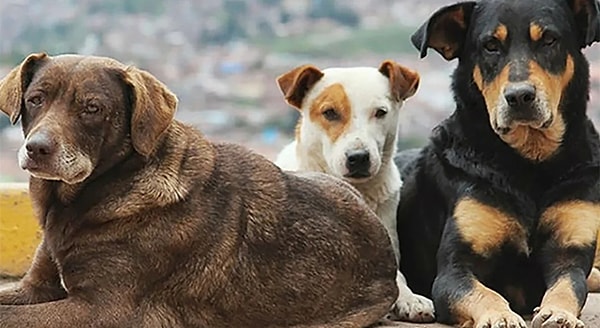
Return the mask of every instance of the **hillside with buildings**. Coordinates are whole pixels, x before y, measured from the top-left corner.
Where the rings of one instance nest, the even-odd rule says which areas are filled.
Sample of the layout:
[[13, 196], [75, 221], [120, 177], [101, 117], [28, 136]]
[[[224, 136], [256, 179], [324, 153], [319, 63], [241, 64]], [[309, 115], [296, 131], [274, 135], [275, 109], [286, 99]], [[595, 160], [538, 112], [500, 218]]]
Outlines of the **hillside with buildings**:
[[[453, 109], [452, 98], [449, 92], [449, 76], [455, 64], [446, 62], [434, 53], [425, 60], [421, 60], [409, 41], [410, 34], [438, 7], [451, 1], [433, 0], [374, 0], [352, 1], [320, 0], [170, 0], [3, 0], [0, 4], [0, 75], [4, 75], [30, 52], [46, 51], [51, 54], [70, 53], [106, 55], [148, 70], [168, 85], [181, 99], [177, 117], [196, 126], [212, 138], [242, 143], [271, 158], [289, 140], [297, 113], [285, 104], [275, 82], [276, 77], [297, 65], [311, 63], [320, 67], [365, 65], [376, 66], [384, 59], [391, 58], [418, 70], [422, 77], [420, 91], [404, 106], [400, 145], [405, 147], [423, 144], [431, 128]], [[4, 128], [0, 140], [0, 180], [23, 180], [26, 176], [16, 165], [16, 150], [21, 142], [20, 129]], [[586, 51], [592, 65], [592, 90], [590, 115], [600, 124], [600, 45]], [[0, 119], [0, 128], [7, 126], [8, 121], [3, 115]]]

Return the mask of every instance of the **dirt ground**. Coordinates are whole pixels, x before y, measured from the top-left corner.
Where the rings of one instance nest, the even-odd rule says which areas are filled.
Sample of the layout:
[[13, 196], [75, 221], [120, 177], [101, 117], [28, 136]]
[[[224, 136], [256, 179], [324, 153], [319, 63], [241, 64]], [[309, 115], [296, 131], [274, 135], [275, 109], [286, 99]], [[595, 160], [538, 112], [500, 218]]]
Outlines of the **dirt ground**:
[[[600, 328], [600, 293], [596, 293], [589, 296], [582, 314], [582, 319], [586, 325], [586, 328]], [[400, 328], [448, 328], [449, 326], [438, 324], [416, 324], [402, 323], [398, 322], [388, 326], [380, 326], [377, 328], [393, 328], [391, 327]], [[8, 287], [14, 283], [10, 280], [0, 278], [0, 290]]]

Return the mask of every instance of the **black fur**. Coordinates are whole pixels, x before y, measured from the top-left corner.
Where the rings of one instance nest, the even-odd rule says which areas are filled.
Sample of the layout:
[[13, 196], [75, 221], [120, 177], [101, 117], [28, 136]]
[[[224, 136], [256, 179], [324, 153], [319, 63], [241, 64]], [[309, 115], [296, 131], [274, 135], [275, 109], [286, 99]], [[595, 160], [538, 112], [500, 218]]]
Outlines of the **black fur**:
[[[438, 320], [450, 323], [456, 320], [450, 312], [451, 305], [471, 290], [471, 276], [506, 297], [514, 311], [531, 314], [534, 308], [539, 305], [544, 292], [561, 276], [569, 275], [578, 300], [583, 304], [587, 293], [585, 280], [592, 267], [595, 245], [566, 249], [553, 240], [551, 228], [538, 226], [541, 214], [550, 206], [562, 201], [579, 200], [600, 203], [600, 143], [598, 133], [586, 115], [589, 86], [589, 66], [580, 49], [600, 40], [600, 27], [598, 2], [590, 0], [588, 11], [574, 12], [573, 0], [495, 1], [465, 2], [442, 8], [412, 36], [412, 42], [424, 58], [429, 47], [433, 47], [448, 60], [458, 58], [459, 63], [452, 77], [456, 106], [455, 112], [432, 131], [429, 144], [419, 152], [401, 153], [395, 158], [404, 179], [398, 214], [398, 231], [401, 243], [401, 269], [414, 293], [433, 296]], [[485, 101], [473, 78], [474, 65], [480, 65], [484, 81], [489, 81], [497, 76], [500, 68], [512, 61], [510, 81], [519, 80], [518, 74], [512, 74], [516, 61], [524, 56], [536, 62], [547, 72], [558, 74], [565, 70], [565, 57], [572, 56], [575, 66], [573, 78], [565, 89], [559, 111], [567, 125], [563, 140], [555, 155], [542, 161], [533, 161], [525, 158], [503, 141], [491, 127]], [[474, 253], [462, 239], [452, 219], [456, 201], [467, 196], [499, 209], [517, 219], [529, 234], [528, 244], [530, 253], [526, 254], [509, 244], [500, 245], [492, 257], [485, 258]], [[536, 21], [556, 34], [558, 44], [548, 49], [533, 43], [515, 40], [498, 54], [486, 54], [482, 44], [500, 22], [511, 30], [528, 36], [529, 21]], [[514, 302], [504, 291], [508, 285], [525, 288], [525, 303]], [[427, 42], [433, 35], [447, 43], [448, 49], [435, 47]], [[463, 26], [453, 19], [458, 9], [465, 19]]]

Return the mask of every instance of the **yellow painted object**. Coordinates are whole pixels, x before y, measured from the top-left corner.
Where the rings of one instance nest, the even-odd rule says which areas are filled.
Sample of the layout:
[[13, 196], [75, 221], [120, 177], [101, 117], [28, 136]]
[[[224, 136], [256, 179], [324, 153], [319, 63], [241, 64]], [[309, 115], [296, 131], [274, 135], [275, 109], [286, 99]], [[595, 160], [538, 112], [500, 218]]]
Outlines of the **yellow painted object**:
[[0, 276], [21, 276], [26, 272], [30, 265], [35, 251], [41, 239], [41, 230], [37, 221], [34, 217], [28, 193], [28, 183], [0, 183]]

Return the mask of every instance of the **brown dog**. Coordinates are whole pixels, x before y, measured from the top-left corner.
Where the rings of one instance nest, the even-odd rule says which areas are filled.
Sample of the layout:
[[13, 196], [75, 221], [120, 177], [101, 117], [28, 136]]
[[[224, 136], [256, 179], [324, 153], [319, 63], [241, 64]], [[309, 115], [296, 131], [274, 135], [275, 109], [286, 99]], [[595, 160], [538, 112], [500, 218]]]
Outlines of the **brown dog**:
[[30, 194], [45, 235], [31, 268], [18, 287], [0, 295], [0, 327], [365, 327], [387, 314], [397, 295], [394, 255], [385, 230], [354, 189], [342, 181], [320, 174], [286, 174], [266, 159], [239, 146], [210, 143], [195, 130], [173, 120], [177, 99], [165, 86], [148, 73], [105, 58], [68, 55], [53, 57], [34, 53], [0, 82], [0, 108], [14, 123], [21, 117], [25, 140], [19, 154], [19, 164], [31, 173]]

